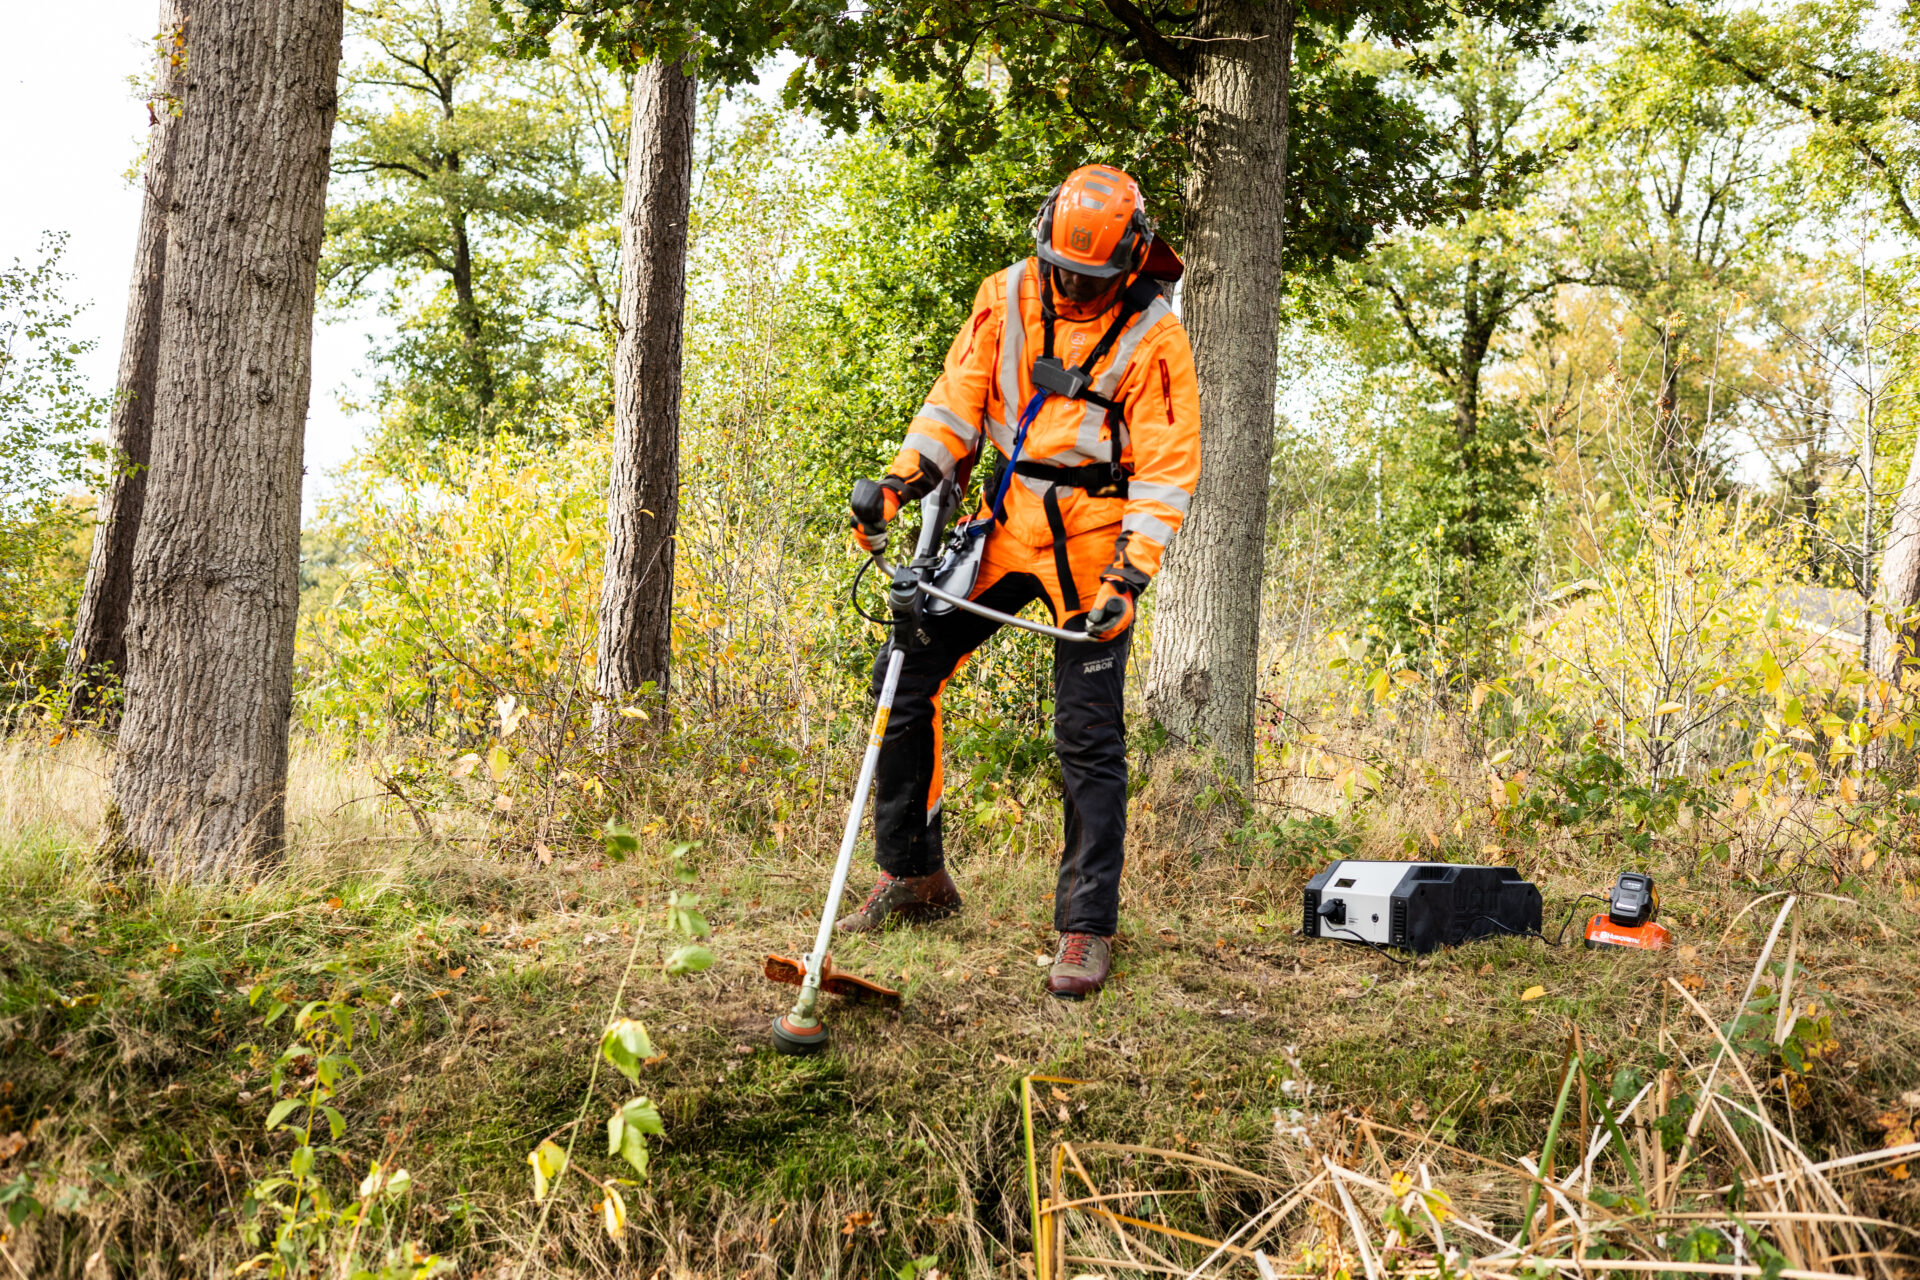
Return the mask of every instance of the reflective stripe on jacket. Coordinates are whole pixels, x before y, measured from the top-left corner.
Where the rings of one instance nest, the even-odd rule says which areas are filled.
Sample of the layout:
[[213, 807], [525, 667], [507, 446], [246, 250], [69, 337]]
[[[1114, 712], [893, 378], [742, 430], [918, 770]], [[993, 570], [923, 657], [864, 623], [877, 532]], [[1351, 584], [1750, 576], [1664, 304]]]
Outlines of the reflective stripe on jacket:
[[[1068, 536], [1118, 523], [1117, 555], [1148, 577], [1158, 572], [1165, 546], [1184, 519], [1200, 472], [1199, 401], [1191, 348], [1183, 327], [1163, 296], [1132, 320], [1093, 372], [1092, 391], [1121, 405], [1121, 465], [1130, 477], [1127, 498], [1101, 497], [1061, 485], [1057, 502]], [[983, 428], [1003, 457], [1011, 456], [1019, 415], [1036, 392], [1030, 377], [1033, 360], [1045, 349], [1036, 260], [1029, 258], [989, 277], [979, 287], [971, 316], [950, 347], [942, 374], [913, 420], [890, 473], [916, 486], [951, 473], [957, 461], [972, 450]], [[1107, 462], [1111, 455], [1107, 410], [1093, 403], [1049, 396], [1029, 430], [1021, 459], [1065, 467]], [[1054, 541], [1042, 503], [1050, 482], [1016, 474], [1008, 487], [1003, 533], [1035, 548]], [[1054, 352], [1070, 366], [1079, 364], [1105, 334], [1119, 308], [1089, 320], [1056, 319]]]

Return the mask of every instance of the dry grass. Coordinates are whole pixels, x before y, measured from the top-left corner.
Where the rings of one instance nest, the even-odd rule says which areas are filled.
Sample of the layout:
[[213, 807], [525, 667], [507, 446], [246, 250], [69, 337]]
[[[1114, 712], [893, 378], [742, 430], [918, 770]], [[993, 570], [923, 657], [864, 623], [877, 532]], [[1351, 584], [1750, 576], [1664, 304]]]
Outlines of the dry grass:
[[[627, 864], [563, 855], [548, 867], [515, 850], [422, 846], [358, 771], [305, 748], [296, 761], [292, 845], [284, 864], [247, 889], [166, 889], [125, 902], [89, 863], [103, 761], [95, 746], [13, 743], [5, 756], [5, 882], [0, 924], [0, 1070], [13, 1085], [0, 1126], [39, 1126], [0, 1179], [38, 1161], [47, 1201], [78, 1187], [86, 1201], [25, 1228], [6, 1247], [33, 1275], [81, 1275], [95, 1252], [114, 1276], [208, 1275], [238, 1257], [233, 1215], [245, 1186], [285, 1154], [260, 1132], [263, 1072], [233, 1046], [270, 1040], [240, 994], [258, 979], [319, 991], [318, 959], [336, 958], [396, 1013], [346, 1096], [348, 1162], [391, 1154], [417, 1179], [410, 1230], [475, 1274], [515, 1274], [533, 1231], [523, 1154], [579, 1108], [595, 1036], [638, 930], [640, 962], [623, 1011], [646, 1022], [667, 1055], [644, 1078], [669, 1127], [624, 1244], [606, 1242], [585, 1199], [561, 1203], [530, 1261], [532, 1275], [877, 1277], [930, 1254], [952, 1275], [1023, 1275], [1031, 1265], [1018, 1081], [1033, 1071], [1081, 1079], [1036, 1115], [1038, 1144], [1130, 1143], [1216, 1158], [1290, 1187], [1303, 1181], [1298, 1144], [1274, 1131], [1308, 1079], [1327, 1153], [1360, 1178], [1425, 1163], [1437, 1180], [1470, 1175], [1439, 1142], [1504, 1164], [1536, 1151], [1561, 1080], [1571, 1027], [1621, 1067], [1712, 1055], [1712, 1033], [1673, 992], [1678, 978], [1724, 1013], [1741, 991], [1770, 923], [1752, 912], [1719, 937], [1754, 893], [1684, 867], [1662, 868], [1670, 918], [1691, 950], [1651, 956], [1549, 950], [1527, 940], [1492, 942], [1398, 967], [1370, 953], [1293, 937], [1301, 870], [1226, 856], [1231, 810], [1194, 804], [1207, 775], [1158, 764], [1140, 794], [1115, 984], [1099, 1002], [1069, 1007], [1041, 998], [1038, 956], [1050, 949], [1052, 809], [1041, 788], [1025, 795], [1020, 824], [971, 827], [954, 841], [968, 911], [949, 926], [858, 941], [836, 960], [905, 988], [903, 1011], [833, 1010], [836, 1051], [817, 1063], [780, 1059], [767, 1049], [766, 1023], [791, 993], [759, 978], [761, 955], [805, 946], [841, 804], [833, 785], [793, 785], [787, 815], [743, 821], [728, 789], [641, 778], [633, 816], [662, 825]], [[1799, 954], [1844, 1046], [1790, 1111], [1799, 1144], [1824, 1159], [1870, 1149], [1885, 1137], [1871, 1122], [1920, 1083], [1920, 1023], [1912, 1009], [1915, 913], [1887, 886], [1858, 903], [1808, 902]], [[704, 975], [670, 981], [659, 970], [669, 837], [692, 834], [721, 962]], [[1190, 1173], [1156, 1184], [1169, 1224], [1218, 1241], [1270, 1200], [1257, 1185]], [[1880, 1173], [1859, 1178], [1848, 1202], [1865, 1215], [1920, 1220], [1911, 1183]], [[1292, 1215], [1268, 1237], [1276, 1258], [1332, 1257], [1326, 1221]], [[1463, 1211], [1490, 1225], [1515, 1214], [1512, 1175], [1454, 1186]], [[1617, 868], [1555, 860], [1542, 882], [1550, 906], [1605, 883]], [[1737, 1168], [1718, 1148], [1689, 1172], [1689, 1194]]]
[[[1683, 1067], [1664, 1070], [1626, 1099], [1601, 1095], [1591, 1069], [1610, 1055], [1570, 1036], [1562, 1086], [1539, 1153], [1501, 1162], [1435, 1139], [1432, 1127], [1410, 1129], [1316, 1106], [1311, 1079], [1296, 1060], [1293, 1080], [1300, 1106], [1277, 1120], [1274, 1158], [1261, 1173], [1178, 1152], [1069, 1141], [1055, 1143], [1044, 1173], [1029, 1146], [1029, 1176], [1036, 1189], [1040, 1275], [1050, 1280], [1091, 1265], [1119, 1274], [1306, 1276], [1333, 1273], [1497, 1277], [1656, 1272], [1666, 1275], [1774, 1275], [1804, 1280], [1913, 1275], [1920, 1260], [1920, 1224], [1870, 1217], [1850, 1202], [1862, 1179], [1880, 1172], [1904, 1181], [1920, 1150], [1909, 1127], [1879, 1150], [1820, 1160], [1803, 1147], [1791, 1098], [1754, 1072], [1723, 1029], [1771, 979], [1767, 961], [1784, 951], [1785, 989], [1769, 1040], [1784, 1044], [1798, 1015], [1792, 976], [1801, 939], [1800, 900], [1788, 894], [1739, 997], [1718, 1017], [1682, 982], [1668, 976], [1666, 985], [1698, 1026], [1661, 1027], [1660, 1042]], [[1264, 1205], [1218, 1241], [1179, 1231], [1158, 1210], [1165, 1196], [1135, 1168], [1096, 1178], [1082, 1158], [1109, 1172], [1116, 1152], [1130, 1165], [1197, 1165], [1213, 1180], [1258, 1189]], [[1036, 1076], [1023, 1084], [1029, 1127], [1038, 1083], [1060, 1098], [1068, 1081]], [[1556, 1174], [1557, 1136], [1568, 1129], [1571, 1168]], [[1689, 1055], [1690, 1031], [1709, 1033], [1706, 1054]], [[1696, 1176], [1706, 1165], [1729, 1169], [1730, 1183]], [[1920, 1091], [1901, 1097], [1907, 1116], [1920, 1111]], [[1675, 1152], [1661, 1138], [1663, 1130], [1681, 1135]]]

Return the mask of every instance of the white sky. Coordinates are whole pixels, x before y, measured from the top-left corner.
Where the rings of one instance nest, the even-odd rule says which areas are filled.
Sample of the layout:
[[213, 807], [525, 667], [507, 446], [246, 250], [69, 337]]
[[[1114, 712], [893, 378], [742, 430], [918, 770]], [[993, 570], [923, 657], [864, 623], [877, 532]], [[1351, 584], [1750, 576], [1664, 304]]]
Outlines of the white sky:
[[[121, 177], [140, 151], [148, 115], [127, 77], [146, 72], [159, 7], [153, 0], [94, 0], [31, 4], [10, 0], [4, 6], [11, 45], [17, 52], [0, 71], [0, 173], [8, 177], [6, 196], [0, 200], [0, 262], [35, 257], [41, 233], [60, 230], [70, 236], [63, 265], [70, 274], [66, 299], [85, 308], [76, 327], [99, 344], [84, 366], [97, 391], [113, 388], [140, 207], [138, 192]], [[326, 471], [344, 462], [365, 433], [366, 423], [349, 418], [338, 407], [338, 392], [347, 385], [363, 385], [369, 322], [362, 320], [318, 324], [315, 334], [312, 399], [307, 437], [305, 503], [309, 512]]]

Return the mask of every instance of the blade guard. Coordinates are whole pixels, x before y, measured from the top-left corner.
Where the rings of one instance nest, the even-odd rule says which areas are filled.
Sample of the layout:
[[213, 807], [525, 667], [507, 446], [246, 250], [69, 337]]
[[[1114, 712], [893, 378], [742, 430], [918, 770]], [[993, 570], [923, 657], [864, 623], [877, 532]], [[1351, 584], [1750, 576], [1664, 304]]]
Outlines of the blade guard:
[[1607, 912], [1595, 914], [1588, 922], [1585, 933], [1585, 945], [1590, 948], [1604, 948], [1662, 950], [1668, 948], [1671, 938], [1666, 927], [1654, 921], [1638, 926], [1622, 926], [1610, 920]]
[[[882, 1004], [897, 1007], [903, 999], [899, 992], [858, 976], [836, 971], [830, 954], [824, 962], [820, 986], [821, 991], [861, 1003]], [[788, 985], [801, 986], [806, 972], [804, 962], [779, 955], [767, 955], [762, 972], [769, 980]]]

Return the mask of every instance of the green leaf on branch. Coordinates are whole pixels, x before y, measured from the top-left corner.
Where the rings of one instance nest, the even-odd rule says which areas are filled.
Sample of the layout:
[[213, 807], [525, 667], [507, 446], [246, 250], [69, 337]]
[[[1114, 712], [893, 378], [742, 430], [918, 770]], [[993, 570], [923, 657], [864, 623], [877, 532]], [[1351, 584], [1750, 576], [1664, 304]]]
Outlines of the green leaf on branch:
[[647, 1135], [664, 1136], [664, 1124], [655, 1105], [647, 1098], [630, 1099], [610, 1115], [607, 1126], [609, 1154], [622, 1156], [640, 1177], [646, 1175], [649, 1153], [645, 1139]]
[[711, 967], [715, 962], [716, 958], [713, 952], [703, 945], [691, 944], [679, 948], [665, 960], [665, 970], [671, 977], [701, 972]]
[[638, 849], [638, 840], [630, 826], [609, 818], [601, 829], [603, 848], [608, 858], [615, 862], [622, 862]]
[[632, 1082], [637, 1084], [640, 1064], [656, 1054], [643, 1023], [630, 1019], [621, 1019], [609, 1025], [602, 1037], [601, 1049], [608, 1062], [616, 1068]]
[[266, 1130], [270, 1132], [277, 1128], [293, 1110], [300, 1105], [301, 1100], [297, 1098], [291, 1098], [278, 1101], [270, 1111], [265, 1126]]
[[699, 901], [698, 895], [682, 895], [676, 892], [670, 895], [667, 916], [667, 924], [670, 931], [690, 939], [709, 937], [712, 929], [703, 914], [694, 909]]

